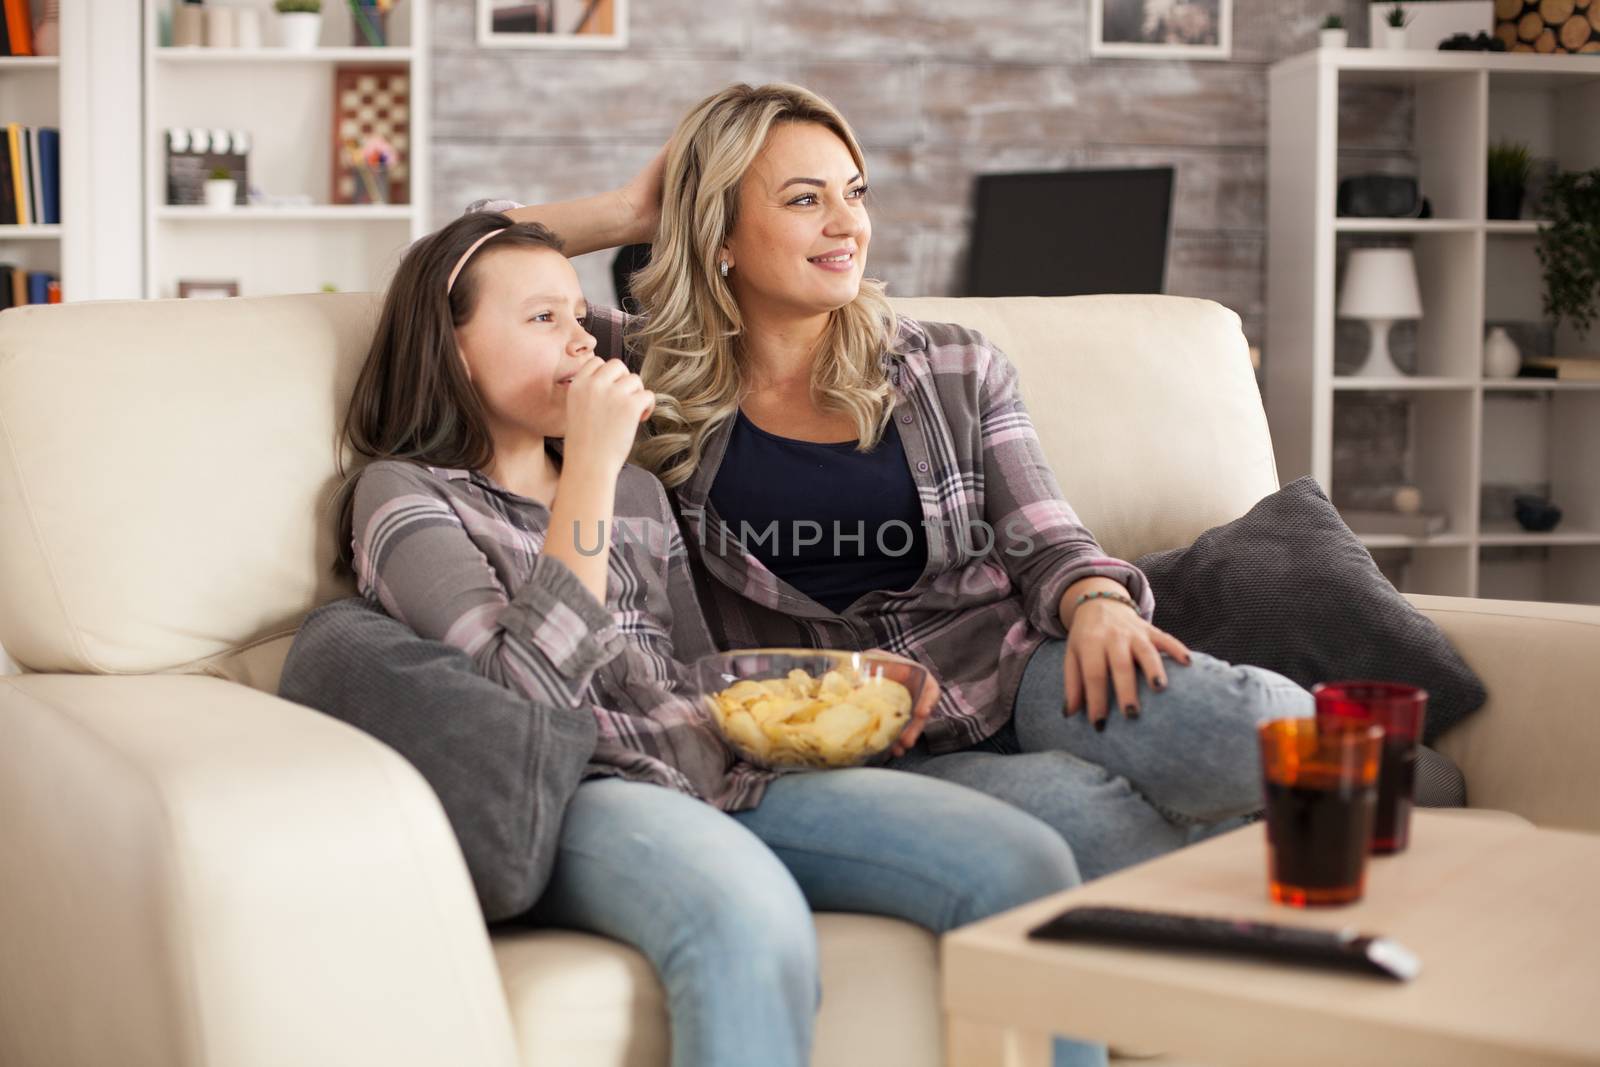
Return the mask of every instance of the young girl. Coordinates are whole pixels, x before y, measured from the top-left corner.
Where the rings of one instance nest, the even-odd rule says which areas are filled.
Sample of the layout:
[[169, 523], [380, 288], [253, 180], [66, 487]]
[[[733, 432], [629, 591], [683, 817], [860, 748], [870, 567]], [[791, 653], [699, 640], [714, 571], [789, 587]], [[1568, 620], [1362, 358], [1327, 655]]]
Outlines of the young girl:
[[713, 650], [667, 498], [656, 478], [624, 462], [655, 397], [618, 361], [597, 358], [576, 274], [548, 229], [493, 213], [463, 216], [412, 247], [389, 289], [375, 339], [352, 396], [346, 431], [353, 451], [370, 459], [341, 510], [340, 546], [362, 593], [424, 636], [462, 647], [488, 677], [564, 714], [596, 716], [599, 740], [589, 771], [567, 811], [551, 883], [528, 920], [600, 933], [634, 946], [651, 960], [667, 992], [674, 1065], [808, 1064], [819, 987], [812, 909], [890, 914], [940, 932], [1074, 884], [1079, 878], [1070, 849], [1046, 824], [1006, 804], [950, 783], [871, 768], [777, 775], [738, 761], [682, 684], [682, 664]]

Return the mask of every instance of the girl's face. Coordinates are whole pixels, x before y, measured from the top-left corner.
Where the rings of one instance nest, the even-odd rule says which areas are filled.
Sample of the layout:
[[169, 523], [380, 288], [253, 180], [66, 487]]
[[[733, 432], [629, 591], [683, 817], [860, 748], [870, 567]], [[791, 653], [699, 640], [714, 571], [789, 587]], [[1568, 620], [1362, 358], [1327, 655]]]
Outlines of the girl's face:
[[575, 270], [563, 255], [551, 249], [514, 247], [487, 251], [475, 264], [479, 289], [477, 305], [470, 319], [456, 330], [456, 339], [474, 387], [488, 414], [491, 435], [501, 444], [509, 437], [563, 437], [566, 432], [566, 394], [569, 381], [582, 361], [593, 352], [595, 340], [582, 325], [587, 309]]
[[775, 126], [739, 186], [737, 223], [725, 246], [731, 268], [729, 280], [740, 306], [747, 311], [759, 307], [807, 315], [830, 312], [851, 303], [858, 295], [872, 229], [864, 201], [866, 183], [845, 143], [828, 128], [812, 123], [786, 123]]

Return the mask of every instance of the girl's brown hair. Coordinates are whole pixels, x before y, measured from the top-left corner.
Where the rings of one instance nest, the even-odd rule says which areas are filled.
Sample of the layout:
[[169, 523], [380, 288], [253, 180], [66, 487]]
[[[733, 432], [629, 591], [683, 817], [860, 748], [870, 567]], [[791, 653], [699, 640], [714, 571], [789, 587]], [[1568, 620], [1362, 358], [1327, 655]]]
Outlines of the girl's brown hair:
[[[554, 233], [538, 223], [516, 223], [504, 214], [485, 212], [465, 215], [416, 242], [405, 254], [388, 288], [376, 330], [353, 389], [341, 437], [354, 455], [368, 460], [397, 459], [446, 468], [481, 469], [493, 460], [493, 446], [484, 409], [469, 379], [456, 341], [455, 330], [472, 319], [481, 291], [479, 266], [488, 251], [507, 248], [544, 248], [560, 253], [564, 245]], [[353, 575], [353, 501], [358, 469], [347, 473], [342, 449], [336, 465], [341, 481], [335, 500], [338, 514], [336, 574]], [[462, 255], [481, 237], [501, 229], [476, 250], [448, 292], [449, 275]]]

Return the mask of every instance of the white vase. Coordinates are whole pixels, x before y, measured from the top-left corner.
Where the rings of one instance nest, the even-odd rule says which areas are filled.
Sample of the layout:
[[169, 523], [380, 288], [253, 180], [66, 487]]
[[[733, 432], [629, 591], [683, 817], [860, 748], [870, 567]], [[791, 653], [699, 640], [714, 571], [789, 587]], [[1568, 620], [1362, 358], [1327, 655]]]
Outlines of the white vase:
[[235, 15], [234, 9], [223, 7], [213, 7], [205, 9], [204, 34], [204, 46], [215, 48], [236, 48]]
[[1503, 327], [1493, 327], [1484, 343], [1483, 372], [1485, 377], [1493, 379], [1504, 379], [1516, 377], [1521, 367], [1521, 355], [1516, 343], [1512, 340]]
[[261, 26], [260, 13], [251, 9], [240, 8], [234, 12], [236, 23], [236, 46], [241, 49], [257, 49], [261, 47]]
[[1402, 26], [1397, 27], [1385, 23], [1382, 28], [1383, 32], [1381, 40], [1381, 48], [1388, 50], [1404, 50], [1408, 48], [1408, 32], [1406, 27]]
[[203, 45], [204, 29], [204, 10], [200, 5], [184, 3], [178, 6], [173, 15], [173, 46], [178, 47], [197, 47]]
[[235, 205], [237, 190], [237, 182], [233, 179], [207, 179], [204, 183], [204, 197], [206, 207], [213, 210], [232, 210]]
[[1320, 46], [1324, 48], [1343, 48], [1347, 46], [1348, 40], [1348, 30], [1344, 28], [1322, 28], [1320, 32]]
[[320, 13], [296, 12], [278, 14], [279, 43], [284, 49], [303, 52], [316, 50], [319, 44], [322, 17]]
[[34, 54], [40, 56], [59, 56], [59, 0], [45, 0], [44, 10], [41, 22], [34, 28]]

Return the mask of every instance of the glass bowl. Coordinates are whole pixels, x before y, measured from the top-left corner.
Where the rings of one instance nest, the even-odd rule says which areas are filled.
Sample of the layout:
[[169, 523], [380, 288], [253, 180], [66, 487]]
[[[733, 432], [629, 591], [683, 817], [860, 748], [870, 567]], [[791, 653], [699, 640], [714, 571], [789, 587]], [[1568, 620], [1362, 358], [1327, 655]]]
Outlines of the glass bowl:
[[[771, 768], [832, 768], [862, 765], [888, 751], [905, 730], [930, 678], [925, 667], [884, 653], [805, 649], [763, 648], [725, 652], [702, 658], [692, 665], [694, 685], [729, 745], [750, 763]], [[807, 677], [790, 676], [797, 670]]]

